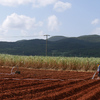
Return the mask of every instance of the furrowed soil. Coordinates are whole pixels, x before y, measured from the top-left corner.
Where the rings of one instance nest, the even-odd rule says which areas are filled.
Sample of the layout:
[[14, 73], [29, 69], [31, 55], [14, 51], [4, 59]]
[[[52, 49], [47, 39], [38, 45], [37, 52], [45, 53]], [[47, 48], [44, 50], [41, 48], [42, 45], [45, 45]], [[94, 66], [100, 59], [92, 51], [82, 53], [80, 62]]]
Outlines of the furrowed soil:
[[[11, 69], [13, 68], [4, 67], [0, 67], [0, 100], [99, 100], [100, 98], [100, 81], [99, 79], [95, 79], [97, 78], [97, 74], [96, 74], [94, 79], [92, 79], [94, 72], [86, 72], [68, 71], [61, 71], [43, 70], [37, 70], [31, 69], [19, 68], [20, 74], [11, 74]], [[13, 70], [13, 71], [14, 72], [16, 69]]]

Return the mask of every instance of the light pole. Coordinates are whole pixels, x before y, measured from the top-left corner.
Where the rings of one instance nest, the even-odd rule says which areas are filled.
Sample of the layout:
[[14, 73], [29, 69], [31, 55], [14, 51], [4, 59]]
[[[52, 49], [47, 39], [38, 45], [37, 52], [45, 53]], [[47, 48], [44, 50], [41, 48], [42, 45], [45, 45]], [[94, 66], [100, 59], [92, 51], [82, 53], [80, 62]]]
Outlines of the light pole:
[[46, 57], [47, 55], [47, 46], [48, 36], [51, 36], [49, 35], [43, 35], [46, 36]]

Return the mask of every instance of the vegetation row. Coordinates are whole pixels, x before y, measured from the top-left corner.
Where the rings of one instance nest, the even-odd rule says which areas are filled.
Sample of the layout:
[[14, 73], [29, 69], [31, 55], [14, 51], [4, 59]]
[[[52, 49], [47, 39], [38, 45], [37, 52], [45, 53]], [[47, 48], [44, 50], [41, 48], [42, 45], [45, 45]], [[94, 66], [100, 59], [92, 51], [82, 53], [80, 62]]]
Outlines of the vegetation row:
[[0, 66], [6, 66], [11, 67], [15, 66], [27, 68], [40, 69], [46, 69], [61, 70], [75, 70], [80, 71], [78, 70], [85, 71], [93, 71], [97, 70], [97, 63], [100, 63], [100, 58], [96, 58], [92, 57], [88, 58], [89, 57], [54, 57], [38, 56], [22, 56], [12, 55], [4, 54], [0, 54]]

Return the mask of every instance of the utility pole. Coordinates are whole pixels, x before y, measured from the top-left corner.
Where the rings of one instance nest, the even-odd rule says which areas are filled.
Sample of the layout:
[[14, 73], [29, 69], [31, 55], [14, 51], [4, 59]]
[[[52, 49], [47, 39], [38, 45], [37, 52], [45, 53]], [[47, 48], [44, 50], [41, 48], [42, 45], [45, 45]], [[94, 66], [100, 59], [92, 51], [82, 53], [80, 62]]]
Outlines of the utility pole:
[[47, 55], [47, 46], [48, 36], [51, 36], [49, 35], [43, 35], [46, 36], [46, 57]]

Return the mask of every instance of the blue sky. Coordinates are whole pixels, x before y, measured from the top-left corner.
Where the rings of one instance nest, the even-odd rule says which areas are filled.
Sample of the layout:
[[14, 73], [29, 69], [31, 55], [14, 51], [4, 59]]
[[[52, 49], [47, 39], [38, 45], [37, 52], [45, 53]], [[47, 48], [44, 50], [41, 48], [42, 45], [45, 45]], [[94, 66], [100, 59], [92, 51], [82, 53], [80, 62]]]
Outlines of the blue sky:
[[96, 34], [100, 35], [100, 0], [0, 0], [0, 35], [0, 41], [15, 41], [23, 39], [33, 39], [37, 38], [41, 39], [45, 39], [45, 36], [43, 35], [47, 34], [51, 36], [55, 36], [57, 35], [69, 37], [76, 37], [84, 35], [89, 35]]

